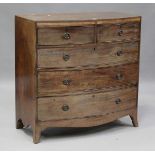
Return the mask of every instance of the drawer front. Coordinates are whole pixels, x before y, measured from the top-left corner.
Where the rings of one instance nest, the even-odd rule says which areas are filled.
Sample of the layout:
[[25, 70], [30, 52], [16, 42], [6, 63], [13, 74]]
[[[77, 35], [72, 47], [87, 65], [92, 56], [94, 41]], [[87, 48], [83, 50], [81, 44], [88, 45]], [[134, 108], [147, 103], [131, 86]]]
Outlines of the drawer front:
[[132, 23], [118, 24], [114, 25], [116, 24], [110, 25], [106, 24], [98, 26], [98, 35], [97, 33], [98, 38], [98, 42], [110, 42], [115, 41], [113, 42], [118, 41], [128, 41], [139, 40], [140, 36], [139, 37], [140, 29], [140, 23], [135, 22], [137, 23]]
[[94, 27], [92, 26], [73, 26], [71, 27], [64, 27], [52, 28], [48, 28], [38, 29], [38, 45], [59, 45], [76, 44], [82, 44], [93, 43], [94, 41]]
[[124, 85], [133, 85], [137, 84], [138, 76], [138, 63], [132, 63], [134, 64], [129, 64], [125, 65], [112, 67], [102, 68], [83, 70], [62, 71], [41, 72], [38, 73], [38, 96], [49, 96], [65, 94], [73, 94], [87, 92], [96, 90], [101, 89], [106, 89], [112, 87], [120, 87]]
[[38, 98], [38, 119], [41, 121], [55, 120], [70, 119], [78, 119], [92, 117], [102, 115], [112, 114], [112, 113], [130, 109], [136, 106], [137, 88], [133, 87], [125, 89], [112, 91], [104, 93], [88, 94], [84, 95], [57, 97]]
[[112, 66], [116, 64], [124, 64], [137, 61], [138, 59], [138, 42], [134, 42], [136, 43], [126, 43], [113, 45], [109, 45], [109, 44], [96, 47], [97, 48], [92, 47], [88, 47], [70, 48], [58, 48], [42, 49], [38, 49], [38, 67], [42, 68], [56, 68], [75, 67], [88, 67], [95, 66], [93, 67], [101, 66], [103, 67]]

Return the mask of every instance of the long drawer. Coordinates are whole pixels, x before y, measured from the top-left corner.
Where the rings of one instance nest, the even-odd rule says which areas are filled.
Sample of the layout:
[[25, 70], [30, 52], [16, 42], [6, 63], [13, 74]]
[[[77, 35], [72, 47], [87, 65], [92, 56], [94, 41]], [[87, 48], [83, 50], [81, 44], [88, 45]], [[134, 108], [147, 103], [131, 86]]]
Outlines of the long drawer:
[[70, 96], [56, 97], [39, 98], [38, 101], [38, 120], [43, 121], [53, 120], [72, 119], [79, 119], [84, 118], [93, 117], [101, 115], [109, 115], [113, 113], [133, 108], [136, 106], [137, 91], [137, 87], [132, 87], [130, 88], [102, 93], [98, 93], [92, 94]]
[[130, 43], [110, 44], [101, 45], [94, 48], [94, 46], [87, 47], [69, 48], [55, 48], [39, 49], [37, 50], [38, 54], [38, 67], [41, 68], [59, 68], [74, 67], [78, 68], [79, 67], [96, 67], [100, 66], [103, 67], [112, 66], [116, 64], [118, 65], [123, 64], [130, 63], [134, 62], [138, 60], [138, 52], [139, 48], [138, 46], [138, 42]]
[[48, 71], [43, 71], [38, 73], [38, 96], [51, 96], [59, 94], [73, 94], [81, 92], [82, 93], [94, 90], [102, 89], [106, 89], [112, 87], [121, 87], [124, 85], [136, 85], [138, 80], [138, 63], [132, 63], [134, 64], [129, 64], [118, 66], [113, 67], [101, 68], [82, 70], [77, 70], [65, 71], [67, 70], [60, 71], [56, 71], [52, 70], [47, 72]]
[[72, 26], [68, 27], [62, 27], [44, 28], [38, 29], [38, 45], [59, 45], [76, 44], [82, 44], [93, 43], [95, 38], [94, 31], [94, 26]]

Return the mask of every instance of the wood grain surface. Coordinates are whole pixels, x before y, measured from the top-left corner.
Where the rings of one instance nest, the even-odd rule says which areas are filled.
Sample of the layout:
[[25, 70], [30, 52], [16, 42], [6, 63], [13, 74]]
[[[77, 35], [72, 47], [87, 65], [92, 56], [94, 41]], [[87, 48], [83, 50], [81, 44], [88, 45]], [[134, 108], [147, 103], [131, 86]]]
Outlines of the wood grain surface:
[[50, 22], [48, 21], [49, 22], [44, 21], [40, 21], [35, 24], [37, 24], [37, 28], [52, 28], [57, 27], [72, 26], [79, 26], [94, 25], [108, 24], [112, 25], [117, 24], [122, 24], [127, 23], [136, 22], [140, 23], [141, 21], [141, 17], [139, 16], [135, 17], [127, 18], [123, 18], [107, 19], [101, 19], [87, 20], [83, 21], [85, 20], [78, 20], [70, 22], [65, 21], [67, 20], [57, 22], [55, 21]]
[[16, 92], [16, 128], [25, 128], [31, 125], [33, 132], [33, 142], [38, 144], [41, 135], [41, 131], [49, 127], [86, 127], [95, 126], [110, 122], [124, 116], [129, 115], [134, 126], [138, 126], [138, 119], [137, 115], [138, 99], [139, 67], [141, 22], [142, 17], [119, 13], [112, 12], [108, 13], [93, 13], [39, 14], [19, 15], [15, 17], [15, 42]]
[[[35, 23], [31, 21], [25, 20], [19, 17], [15, 17], [15, 37], [16, 35], [15, 42], [15, 66], [16, 86], [16, 117], [17, 129], [18, 127], [18, 121], [23, 123], [25, 127], [29, 125], [33, 127], [35, 126], [36, 96], [36, 71], [35, 73], [36, 67], [36, 50], [35, 46], [36, 40], [36, 34]], [[20, 128], [20, 123], [19, 126]]]
[[108, 113], [105, 115], [101, 115], [89, 117], [87, 117], [80, 119], [69, 119], [61, 120], [45, 121], [38, 121], [38, 123], [40, 127], [41, 130], [43, 130], [50, 127], [89, 127], [96, 126], [107, 123], [114, 121], [120, 118], [131, 114], [135, 119], [137, 116], [137, 109], [138, 108], [134, 107], [133, 108], [125, 110], [113, 112], [112, 113]]
[[[85, 44], [92, 43], [96, 40], [94, 40], [95, 36], [94, 31], [94, 27], [92, 26], [71, 26], [73, 27], [69, 27], [53, 28], [52, 29], [46, 28], [42, 29], [38, 29], [38, 45], [55, 45], [78, 44]], [[70, 37], [69, 39], [65, 39], [64, 37], [65, 33], [67, 33], [71, 36]]]
[[18, 15], [19, 17], [28, 19], [29, 20], [34, 21], [40, 23], [46, 22], [50, 23], [55, 22], [59, 23], [62, 22], [66, 22], [71, 23], [77, 21], [83, 21], [81, 22], [92, 21], [109, 20], [113, 20], [113, 23], [115, 19], [122, 21], [124, 19], [129, 20], [127, 21], [137, 20], [135, 21], [139, 20], [139, 16], [131, 14], [118, 12], [81, 12], [79, 13], [50, 13], [38, 14], [40, 13], [34, 14], [36, 13], [28, 14], [23, 14]]
[[[99, 68], [86, 70], [80, 70], [64, 71], [44, 72], [39, 72], [38, 75], [38, 96], [51, 96], [55, 95], [72, 94], [79, 92], [83, 93], [95, 89], [105, 89], [111, 87], [115, 87], [125, 85], [133, 85], [137, 84], [138, 80], [138, 63], [132, 63], [134, 64], [129, 64], [112, 67], [103, 68]], [[69, 80], [69, 85], [64, 85], [63, 81], [65, 80]], [[121, 75], [122, 79], [118, 80], [116, 76]]]
[[[41, 68], [58, 68], [56, 69], [66, 68], [67, 70], [67, 67], [72, 68], [91, 67], [104, 67], [124, 64], [136, 62], [138, 59], [138, 42], [128, 42], [130, 43], [111, 44], [107, 44], [95, 46], [85, 46], [77, 48], [78, 47], [68, 48], [66, 47], [52, 48], [37, 49], [38, 55], [38, 67]], [[67, 57], [67, 59], [64, 58]]]
[[[132, 108], [136, 106], [136, 97], [137, 89], [136, 87], [132, 87], [130, 88], [120, 90], [112, 91], [111, 91], [104, 93], [98, 93], [83, 95], [68, 96], [62, 97], [55, 97], [39, 98], [38, 101], [38, 120], [42, 121], [72, 119], [80, 119], [86, 117], [91, 117], [99, 115], [105, 115], [108, 113], [117, 112], [115, 111], [120, 111]], [[68, 106], [69, 109], [66, 111], [63, 110], [63, 106]], [[121, 101], [119, 102], [117, 104], [117, 101]]]
[[129, 23], [123, 23], [110, 25], [108, 24], [99, 25], [97, 28], [98, 33], [97, 34], [97, 41], [100, 42], [107, 42], [124, 41], [128, 41], [139, 40], [139, 22], [131, 22]]

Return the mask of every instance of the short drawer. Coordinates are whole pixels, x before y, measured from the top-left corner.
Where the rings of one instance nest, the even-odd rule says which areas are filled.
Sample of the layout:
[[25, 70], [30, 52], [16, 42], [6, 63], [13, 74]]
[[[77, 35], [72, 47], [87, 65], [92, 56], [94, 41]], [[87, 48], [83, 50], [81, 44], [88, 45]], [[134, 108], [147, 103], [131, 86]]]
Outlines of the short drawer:
[[128, 64], [120, 66], [111, 67], [82, 70], [60, 71], [54, 71], [52, 70], [48, 72], [42, 71], [38, 73], [38, 96], [50, 96], [64, 94], [73, 94], [80, 93], [97, 90], [100, 89], [104, 89], [116, 87], [121, 87], [124, 85], [133, 85], [137, 84], [138, 76], [138, 63], [134, 63], [132, 64]]
[[112, 113], [118, 112], [129, 109], [134, 108], [136, 105], [137, 92], [137, 88], [133, 87], [125, 89], [112, 91], [104, 93], [103, 92], [92, 94], [69, 96], [59, 97], [55, 97], [39, 98], [38, 101], [38, 119], [41, 121], [57, 120], [70, 119], [79, 119], [84, 118], [93, 117], [101, 115], [109, 115]]
[[95, 38], [94, 35], [94, 26], [72, 26], [70, 27], [61, 27], [55, 28], [57, 27], [49, 28], [39, 28], [38, 31], [38, 45], [60, 45], [77, 44], [82, 44], [93, 43]]
[[110, 42], [115, 41], [113, 42], [118, 41], [128, 41], [139, 40], [140, 36], [140, 23], [136, 22], [130, 22], [132, 23], [128, 23], [112, 24], [111, 25], [107, 24], [99, 25], [98, 28], [97, 38], [98, 42]]
[[54, 48], [42, 49], [38, 49], [38, 67], [41, 68], [59, 68], [74, 67], [78, 68], [79, 67], [95, 67], [99, 66], [103, 67], [112, 66], [116, 64], [121, 65], [119, 64], [124, 64], [134, 62], [138, 60], [138, 51], [139, 47], [138, 46], [138, 42], [131, 43], [111, 44], [112, 45], [107, 44], [96, 47], [96, 48], [92, 46], [90, 47], [69, 48]]

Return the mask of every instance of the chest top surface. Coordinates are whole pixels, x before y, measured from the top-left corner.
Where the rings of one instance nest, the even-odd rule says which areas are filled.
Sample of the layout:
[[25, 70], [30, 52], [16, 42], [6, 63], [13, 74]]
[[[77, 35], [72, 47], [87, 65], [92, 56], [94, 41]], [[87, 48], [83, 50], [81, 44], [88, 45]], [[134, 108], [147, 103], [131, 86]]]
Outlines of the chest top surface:
[[139, 16], [125, 13], [115, 12], [97, 12], [91, 13], [87, 12], [83, 13], [82, 12], [80, 13], [54, 13], [38, 14], [34, 14], [36, 13], [29, 14], [17, 15], [17, 17], [19, 17], [23, 18], [37, 22], [44, 22], [48, 21], [52, 22], [63, 21], [90, 21], [109, 19], [114, 19], [119, 18], [117, 19], [124, 18], [128, 18], [141, 17]]

